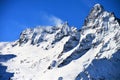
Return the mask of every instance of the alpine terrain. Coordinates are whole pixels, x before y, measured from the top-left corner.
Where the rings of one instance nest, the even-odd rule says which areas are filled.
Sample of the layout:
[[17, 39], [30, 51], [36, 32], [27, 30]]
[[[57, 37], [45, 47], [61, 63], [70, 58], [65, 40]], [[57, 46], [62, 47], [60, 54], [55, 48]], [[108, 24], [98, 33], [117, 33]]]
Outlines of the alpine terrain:
[[20, 37], [19, 39], [13, 42], [0, 42], [0, 80], [120, 80], [120, 21], [119, 19], [115, 17], [114, 13], [109, 12], [104, 10], [104, 9], [100, 4], [96, 4], [92, 9], [89, 14], [86, 18], [83, 27], [80, 29], [70, 26], [67, 22], [54, 26], [39, 26], [33, 29], [29, 28], [20, 33]]

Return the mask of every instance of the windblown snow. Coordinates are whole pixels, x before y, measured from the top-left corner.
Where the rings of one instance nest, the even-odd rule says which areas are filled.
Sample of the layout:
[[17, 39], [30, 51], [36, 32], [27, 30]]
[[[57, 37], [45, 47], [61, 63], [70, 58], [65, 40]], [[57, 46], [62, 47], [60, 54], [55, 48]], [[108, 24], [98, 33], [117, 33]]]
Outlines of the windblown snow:
[[25, 30], [20, 34], [20, 38], [17, 40], [13, 42], [0, 42], [0, 80], [120, 80], [120, 26], [119, 19], [115, 17], [116, 16], [112, 13], [104, 10], [104, 9], [100, 4], [96, 4], [92, 9], [89, 14], [85, 20], [84, 26], [80, 29], [78, 30], [77, 28], [70, 26], [67, 22], [54, 26], [39, 26], [35, 28], [31, 29], [31, 28]]

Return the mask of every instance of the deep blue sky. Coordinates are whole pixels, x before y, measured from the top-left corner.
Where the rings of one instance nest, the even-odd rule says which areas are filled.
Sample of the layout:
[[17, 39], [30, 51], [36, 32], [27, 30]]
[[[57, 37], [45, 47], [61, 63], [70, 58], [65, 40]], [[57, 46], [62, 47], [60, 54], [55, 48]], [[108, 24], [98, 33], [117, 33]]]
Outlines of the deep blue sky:
[[54, 21], [49, 19], [53, 17], [57, 19], [58, 18], [62, 20], [63, 21], [68, 21], [68, 22], [71, 26], [73, 25], [79, 28], [83, 25], [85, 17], [88, 15], [91, 9], [94, 5], [94, 4], [98, 3], [102, 4], [107, 11], [114, 12], [117, 17], [120, 18], [120, 0], [0, 0], [0, 42], [3, 41], [14, 41], [19, 38], [19, 36], [20, 32], [28, 27], [34, 27], [38, 25], [55, 25]]

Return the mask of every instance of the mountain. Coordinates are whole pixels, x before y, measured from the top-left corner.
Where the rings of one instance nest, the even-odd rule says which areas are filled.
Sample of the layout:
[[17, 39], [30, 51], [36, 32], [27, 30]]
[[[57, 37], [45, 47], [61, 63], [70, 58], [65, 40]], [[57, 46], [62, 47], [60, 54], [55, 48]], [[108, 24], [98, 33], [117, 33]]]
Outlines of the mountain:
[[1, 42], [0, 45], [0, 80], [120, 80], [120, 21], [119, 19], [115, 17], [114, 13], [109, 12], [104, 9], [101, 4], [96, 4], [92, 9], [89, 14], [86, 18], [84, 24], [82, 28], [78, 30], [77, 28], [71, 26], [66, 22], [59, 25], [53, 26], [42, 26], [34, 28], [33, 29], [29, 28], [25, 30], [20, 34], [20, 38], [17, 40], [13, 42]]

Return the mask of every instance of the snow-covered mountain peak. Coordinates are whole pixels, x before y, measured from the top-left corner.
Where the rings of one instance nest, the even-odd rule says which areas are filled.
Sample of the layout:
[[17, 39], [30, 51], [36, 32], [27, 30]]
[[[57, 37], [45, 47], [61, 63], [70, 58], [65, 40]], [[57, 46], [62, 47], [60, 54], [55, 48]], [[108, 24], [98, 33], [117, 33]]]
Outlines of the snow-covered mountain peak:
[[93, 7], [93, 10], [98, 11], [96, 10], [100, 11], [99, 10], [101, 11], [104, 10], [103, 6], [102, 5], [97, 3], [97, 5], [96, 3]]
[[95, 21], [97, 18], [98, 20], [98, 18], [104, 11], [104, 7], [103, 9], [102, 5], [98, 4], [95, 4], [92, 8], [89, 14], [85, 20], [85, 21], [84, 25], [87, 26], [89, 26], [86, 24], [88, 24]]
[[96, 16], [100, 14], [100, 13], [104, 11], [104, 10], [103, 6], [99, 4], [95, 4], [92, 8], [90, 12], [90, 16], [91, 15], [95, 14], [93, 15]]
[[[4, 69], [0, 69], [0, 72], [0, 80], [119, 80], [120, 78], [120, 26], [119, 19], [115, 17], [115, 15], [114, 14], [104, 10], [102, 6], [100, 4], [96, 4], [92, 9], [85, 21], [85, 23], [83, 27], [79, 30], [77, 30], [77, 28], [69, 26], [70, 25], [66, 22], [55, 26], [41, 26], [34, 28], [29, 28], [23, 31], [21, 34], [19, 39], [13, 43], [14, 42], [0, 43], [0, 67]], [[15, 75], [9, 75], [5, 73], [5, 68], [1, 64], [7, 66], [7, 71], [7, 72], [12, 73]], [[1, 76], [1, 72], [6, 74], [2, 74]]]
[[102, 28], [106, 28], [106, 26], [109, 26], [107, 25], [111, 24], [109, 25], [114, 24], [118, 25], [119, 24], [117, 19], [114, 14], [103, 9], [105, 8], [101, 7], [103, 6], [99, 4], [96, 4], [92, 9], [89, 14], [85, 20], [84, 27], [82, 28], [98, 28], [98, 27]]
[[65, 23], [59, 24], [61, 25], [51, 26], [41, 26], [31, 29], [33, 28], [29, 28], [25, 30], [20, 34], [20, 38], [18, 42], [19, 44], [20, 45], [28, 43], [29, 44], [34, 44], [32, 45], [38, 44], [42, 42], [51, 41], [49, 42], [55, 41], [56, 38], [60, 38], [60, 39], [64, 36], [68, 36], [72, 35], [73, 32], [77, 32], [77, 31], [74, 27], [70, 27], [66, 21]]

